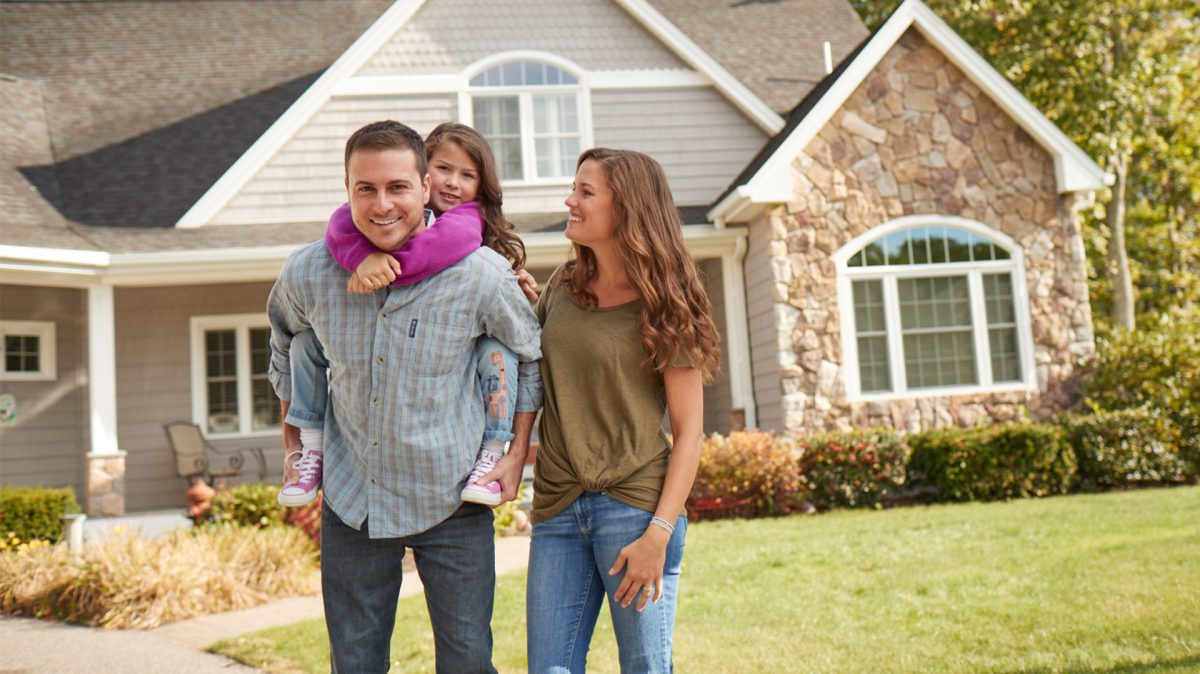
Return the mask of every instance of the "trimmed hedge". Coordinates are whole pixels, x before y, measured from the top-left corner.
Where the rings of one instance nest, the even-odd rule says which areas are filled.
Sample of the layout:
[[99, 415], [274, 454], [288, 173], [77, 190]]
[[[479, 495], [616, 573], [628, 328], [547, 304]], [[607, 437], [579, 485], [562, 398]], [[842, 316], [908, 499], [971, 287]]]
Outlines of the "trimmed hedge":
[[16, 487], [0, 488], [0, 535], [5, 536], [11, 531], [21, 541], [42, 540], [56, 542], [60, 540], [63, 530], [62, 516], [69, 513], [79, 513], [80, 509], [72, 488]]
[[873, 429], [861, 431], [837, 432], [817, 435], [801, 440], [800, 470], [809, 487], [813, 504], [823, 510], [838, 507], [877, 507], [883, 499], [894, 496], [906, 484], [908, 449], [904, 441], [896, 432], [889, 429]]
[[1078, 466], [1076, 486], [1088, 491], [1131, 485], [1182, 481], [1189, 473], [1187, 463], [1180, 454], [1181, 433], [1164, 411], [1152, 406], [1112, 411], [1099, 411], [1090, 415], [1065, 416], [1060, 420], [1068, 442], [1075, 452]]
[[278, 503], [277, 496], [280, 488], [280, 484], [258, 483], [244, 483], [228, 488], [219, 488], [212, 499], [211, 508], [192, 519], [196, 525], [227, 524], [260, 528], [270, 526], [286, 524], [286, 508]]
[[955, 501], [1008, 499], [1068, 493], [1076, 471], [1076, 457], [1059, 426], [1046, 423], [1011, 423], [997, 426], [983, 426], [967, 429], [943, 429], [907, 436], [912, 455], [909, 464], [910, 476], [923, 478], [934, 485], [939, 499]]
[[733, 516], [744, 517], [783, 515], [802, 510], [807, 499], [797, 460], [797, 453], [790, 440], [767, 432], [753, 431], [739, 431], [723, 437], [715, 433], [703, 440], [699, 467], [686, 507], [692, 520], [715, 519]]

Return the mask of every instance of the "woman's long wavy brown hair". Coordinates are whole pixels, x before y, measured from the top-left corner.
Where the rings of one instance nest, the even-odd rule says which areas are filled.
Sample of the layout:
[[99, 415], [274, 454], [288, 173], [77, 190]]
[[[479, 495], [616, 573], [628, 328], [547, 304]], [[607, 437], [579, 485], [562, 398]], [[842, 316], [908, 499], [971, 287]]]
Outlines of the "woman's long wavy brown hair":
[[479, 187], [475, 201], [478, 203], [484, 224], [483, 233], [483, 244], [494, 250], [509, 260], [514, 270], [524, 268], [526, 257], [524, 244], [515, 233], [513, 224], [504, 217], [502, 209], [503, 197], [494, 157], [488, 142], [473, 128], [462, 123], [449, 122], [438, 125], [425, 140], [427, 156], [431, 160], [436, 149], [444, 143], [453, 143], [462, 149], [476, 164], [479, 174]]
[[[642, 365], [650, 365], [658, 372], [665, 370], [682, 354], [686, 354], [706, 383], [711, 381], [719, 366], [719, 334], [711, 317], [711, 306], [696, 264], [687, 251], [682, 238], [682, 221], [676, 208], [664, 170], [653, 158], [635, 151], [594, 148], [581, 153], [576, 170], [588, 159], [599, 164], [613, 194], [614, 216], [613, 238], [629, 279], [642, 302], [639, 333], [648, 358]], [[587, 247], [573, 243], [571, 256], [555, 281], [586, 307], [596, 307], [597, 297], [587, 287], [598, 272], [595, 254]]]

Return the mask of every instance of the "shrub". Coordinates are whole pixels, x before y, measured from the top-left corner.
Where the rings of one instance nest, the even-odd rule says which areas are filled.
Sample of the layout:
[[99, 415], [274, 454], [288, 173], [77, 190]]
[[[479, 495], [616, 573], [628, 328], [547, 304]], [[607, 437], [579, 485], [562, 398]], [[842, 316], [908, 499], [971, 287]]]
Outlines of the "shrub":
[[227, 525], [178, 532], [150, 541], [126, 534], [86, 545], [81, 557], [74, 556], [65, 546], [31, 546], [19, 554], [0, 555], [0, 613], [116, 628], [145, 629], [188, 617], [255, 606], [276, 597], [315, 593], [319, 587], [319, 574], [314, 547], [303, 533], [290, 527], [275, 527], [259, 530]]
[[1189, 465], [1184, 469], [1193, 475], [1200, 473], [1200, 311], [1179, 315], [1164, 315], [1153, 329], [1119, 332], [1108, 339], [1099, 341], [1095, 368], [1085, 387], [1086, 401], [1095, 410], [1112, 411], [1150, 406], [1162, 410], [1178, 429], [1181, 437], [1180, 455]]
[[0, 488], [0, 538], [7, 542], [12, 540], [25, 541], [42, 540], [56, 542], [60, 539], [63, 529], [62, 515], [80, 511], [72, 488], [17, 487]]
[[715, 433], [703, 440], [698, 473], [686, 506], [692, 519], [712, 519], [730, 516], [760, 516], [781, 515], [799, 511], [805, 502], [806, 495], [797, 460], [797, 452], [790, 441], [767, 432], [753, 431], [739, 431], [723, 437]]
[[494, 528], [496, 536], [509, 536], [521, 534], [529, 530], [531, 525], [528, 514], [520, 505], [526, 500], [527, 485], [521, 484], [518, 488], [516, 500], [506, 502], [493, 509], [494, 517]]
[[906, 482], [907, 447], [898, 434], [888, 429], [828, 433], [801, 440], [800, 470], [811, 492], [811, 499], [818, 508], [825, 509], [837, 507], [876, 507], [883, 498], [894, 495]]
[[1021, 422], [964, 429], [943, 429], [907, 436], [912, 455], [909, 464], [909, 476], [914, 479], [923, 479], [935, 485], [938, 499], [955, 501], [1005, 499], [1066, 493], [1075, 474], [1076, 460], [1059, 427], [1053, 424]]
[[1099, 410], [1095, 414], [1066, 416], [1061, 419], [1067, 441], [1073, 449], [1078, 463], [1076, 484], [1085, 491], [1128, 485], [1177, 481], [1187, 476], [1187, 469], [1179, 451], [1182, 439], [1179, 430], [1161, 409], [1150, 406], [1112, 411]]
[[193, 521], [197, 525], [227, 524], [259, 528], [276, 525], [283, 525], [286, 521], [286, 508], [278, 503], [277, 496], [280, 488], [279, 484], [259, 483], [244, 483], [229, 487], [221, 486], [213, 497], [210, 508], [194, 517]]

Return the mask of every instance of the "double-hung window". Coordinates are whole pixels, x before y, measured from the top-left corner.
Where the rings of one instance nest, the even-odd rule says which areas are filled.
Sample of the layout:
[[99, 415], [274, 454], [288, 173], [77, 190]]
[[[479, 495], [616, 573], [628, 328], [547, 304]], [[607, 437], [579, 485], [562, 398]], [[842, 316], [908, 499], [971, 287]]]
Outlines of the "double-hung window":
[[497, 162], [497, 168], [502, 182], [559, 182], [570, 179], [574, 174], [574, 163], [582, 149], [581, 88], [578, 78], [565, 70], [549, 64], [535, 61], [517, 61], [494, 66], [472, 77], [469, 86], [473, 126], [489, 141]]
[[1023, 288], [1020, 250], [980, 224], [948, 218], [931, 218], [921, 225], [908, 218], [899, 226], [883, 226], [883, 233], [858, 239], [837, 254], [843, 307], [843, 335], [846, 343], [848, 392], [853, 396], [872, 397], [937, 395], [1030, 386], [1032, 362], [1027, 326], [1027, 302], [1018, 289]]
[[235, 435], [278, 431], [280, 422], [280, 402], [267, 378], [270, 358], [270, 329], [265, 315], [257, 314], [242, 315], [193, 317], [191, 322], [192, 379], [193, 387], [193, 418], [209, 436]]

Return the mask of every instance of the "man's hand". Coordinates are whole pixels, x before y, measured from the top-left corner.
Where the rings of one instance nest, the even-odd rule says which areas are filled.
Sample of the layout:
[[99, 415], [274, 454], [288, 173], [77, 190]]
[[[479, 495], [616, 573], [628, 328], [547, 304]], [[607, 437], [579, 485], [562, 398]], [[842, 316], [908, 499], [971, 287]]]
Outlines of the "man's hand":
[[536, 279], [528, 272], [523, 268], [514, 272], [517, 277], [520, 287], [530, 301], [535, 303], [538, 299], [538, 285]]
[[400, 263], [393, 256], [380, 252], [374, 252], [361, 262], [348, 282], [347, 287], [348, 292], [359, 294], [365, 294], [386, 286], [396, 279], [402, 272]]
[[510, 450], [507, 454], [499, 460], [493, 470], [479, 479], [478, 484], [487, 484], [493, 481], [498, 481], [502, 487], [500, 504], [515, 500], [521, 480], [524, 463], [525, 452], [516, 453]]

